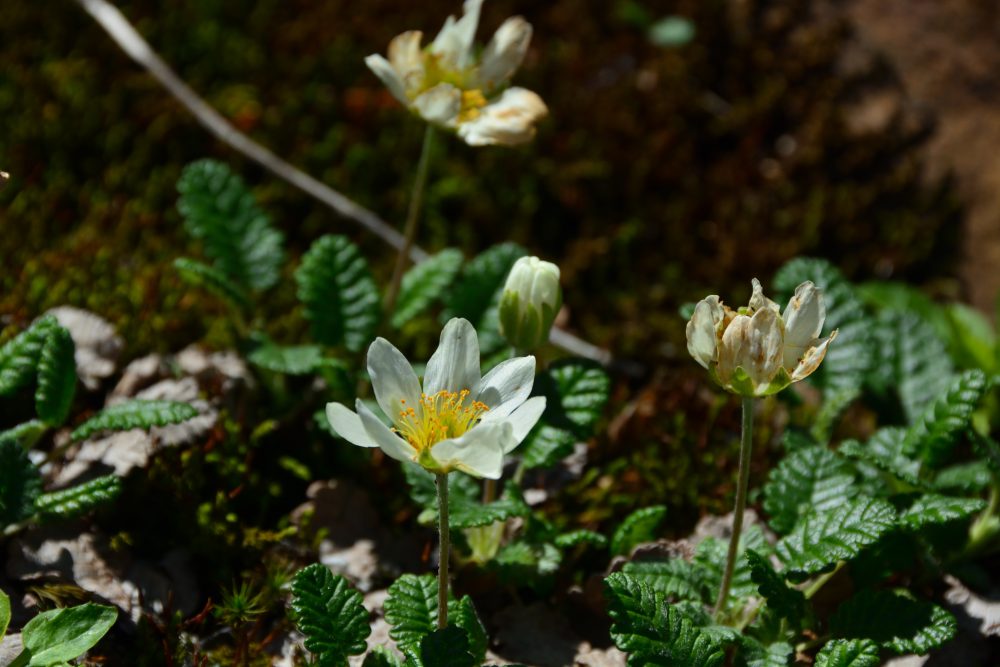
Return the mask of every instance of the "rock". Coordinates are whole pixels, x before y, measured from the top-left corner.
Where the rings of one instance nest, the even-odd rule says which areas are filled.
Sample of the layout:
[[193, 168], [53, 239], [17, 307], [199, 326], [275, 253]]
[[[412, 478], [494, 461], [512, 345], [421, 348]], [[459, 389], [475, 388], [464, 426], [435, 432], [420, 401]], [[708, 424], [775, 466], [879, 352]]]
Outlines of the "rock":
[[133, 361], [127, 365], [119, 381], [108, 397], [109, 404], [118, 399], [134, 397], [142, 389], [152, 384], [166, 373], [164, 358], [157, 354], [152, 354]]
[[113, 375], [117, 367], [117, 361], [124, 346], [123, 340], [118, 336], [114, 327], [106, 320], [88, 311], [68, 306], [61, 306], [50, 310], [46, 313], [54, 316], [61, 325], [69, 331], [75, 346], [75, 361], [78, 377], [88, 390], [93, 391], [99, 387], [101, 381]]
[[4, 637], [0, 637], [0, 667], [9, 667], [20, 654], [23, 650], [23, 643], [19, 632], [14, 634], [9, 634]]

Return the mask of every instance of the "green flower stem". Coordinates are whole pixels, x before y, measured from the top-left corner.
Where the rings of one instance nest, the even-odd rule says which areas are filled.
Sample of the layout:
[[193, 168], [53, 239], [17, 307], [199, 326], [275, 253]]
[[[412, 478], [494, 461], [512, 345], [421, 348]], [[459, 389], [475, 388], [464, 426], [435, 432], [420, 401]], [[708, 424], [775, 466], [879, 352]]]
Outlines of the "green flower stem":
[[449, 519], [449, 491], [447, 474], [436, 474], [436, 483], [439, 508], [439, 546], [438, 609], [438, 628], [445, 628], [447, 624], [447, 611], [449, 576], [450, 544]]
[[973, 523], [969, 531], [969, 538], [965, 550], [965, 554], [970, 557], [980, 555], [989, 550], [989, 545], [1000, 533], [1000, 519], [998, 515], [1000, 511], [1000, 489], [995, 482], [991, 489], [988, 506]]
[[724, 573], [714, 612], [715, 618], [719, 617], [725, 607], [728, 597], [734, 571], [742, 529], [747, 497], [752, 441], [754, 397], [744, 396], [742, 402], [742, 428], [739, 464], [739, 473], [737, 485], [732, 534]]
[[433, 127], [427, 123], [416, 174], [411, 193], [406, 221], [404, 227], [404, 242], [398, 253], [391, 281], [386, 293], [384, 306], [386, 315], [390, 317], [394, 310], [399, 293], [402, 278], [409, 261], [409, 254], [414, 244], [418, 228], [418, 224], [427, 180], [434, 133]]

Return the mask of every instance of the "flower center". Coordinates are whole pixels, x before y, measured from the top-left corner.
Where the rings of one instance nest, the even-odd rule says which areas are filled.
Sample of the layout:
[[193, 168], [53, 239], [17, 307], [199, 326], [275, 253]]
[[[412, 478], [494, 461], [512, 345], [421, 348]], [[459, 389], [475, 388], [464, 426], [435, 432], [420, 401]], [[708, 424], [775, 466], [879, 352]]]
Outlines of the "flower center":
[[477, 89], [471, 90], [463, 90], [461, 96], [461, 108], [458, 117], [458, 123], [464, 123], [476, 119], [480, 114], [480, 109], [487, 105], [487, 101], [481, 90]]
[[444, 390], [431, 395], [421, 394], [420, 410], [401, 399], [401, 408], [393, 430], [406, 439], [418, 452], [426, 451], [442, 440], [461, 436], [474, 426], [489, 408], [479, 400], [465, 404], [470, 390], [464, 389], [459, 392], [451, 392]]

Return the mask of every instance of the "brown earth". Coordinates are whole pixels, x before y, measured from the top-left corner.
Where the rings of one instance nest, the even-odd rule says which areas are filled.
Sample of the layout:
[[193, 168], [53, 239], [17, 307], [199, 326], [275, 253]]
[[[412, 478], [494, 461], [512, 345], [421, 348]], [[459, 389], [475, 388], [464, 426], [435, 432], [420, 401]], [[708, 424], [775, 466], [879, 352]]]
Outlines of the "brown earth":
[[839, 5], [856, 26], [858, 39], [888, 56], [906, 89], [907, 104], [930, 112], [938, 124], [927, 146], [930, 178], [951, 172], [967, 207], [961, 276], [973, 305], [992, 313], [1000, 287], [1000, 110], [1000, 4], [992, 0], [848, 0]]

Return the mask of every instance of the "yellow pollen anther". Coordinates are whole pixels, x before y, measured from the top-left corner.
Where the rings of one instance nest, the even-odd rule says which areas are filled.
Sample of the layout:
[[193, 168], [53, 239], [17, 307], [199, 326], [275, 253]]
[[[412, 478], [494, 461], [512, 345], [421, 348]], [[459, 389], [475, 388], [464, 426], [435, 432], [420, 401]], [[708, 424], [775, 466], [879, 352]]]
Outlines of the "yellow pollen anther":
[[419, 413], [416, 408], [405, 405], [406, 401], [402, 399], [403, 408], [399, 413], [399, 419], [394, 430], [402, 436], [419, 452], [426, 451], [442, 440], [461, 436], [474, 426], [489, 408], [481, 401], [466, 401], [470, 394], [470, 390], [464, 389], [459, 392], [440, 391], [432, 395], [421, 394]]

